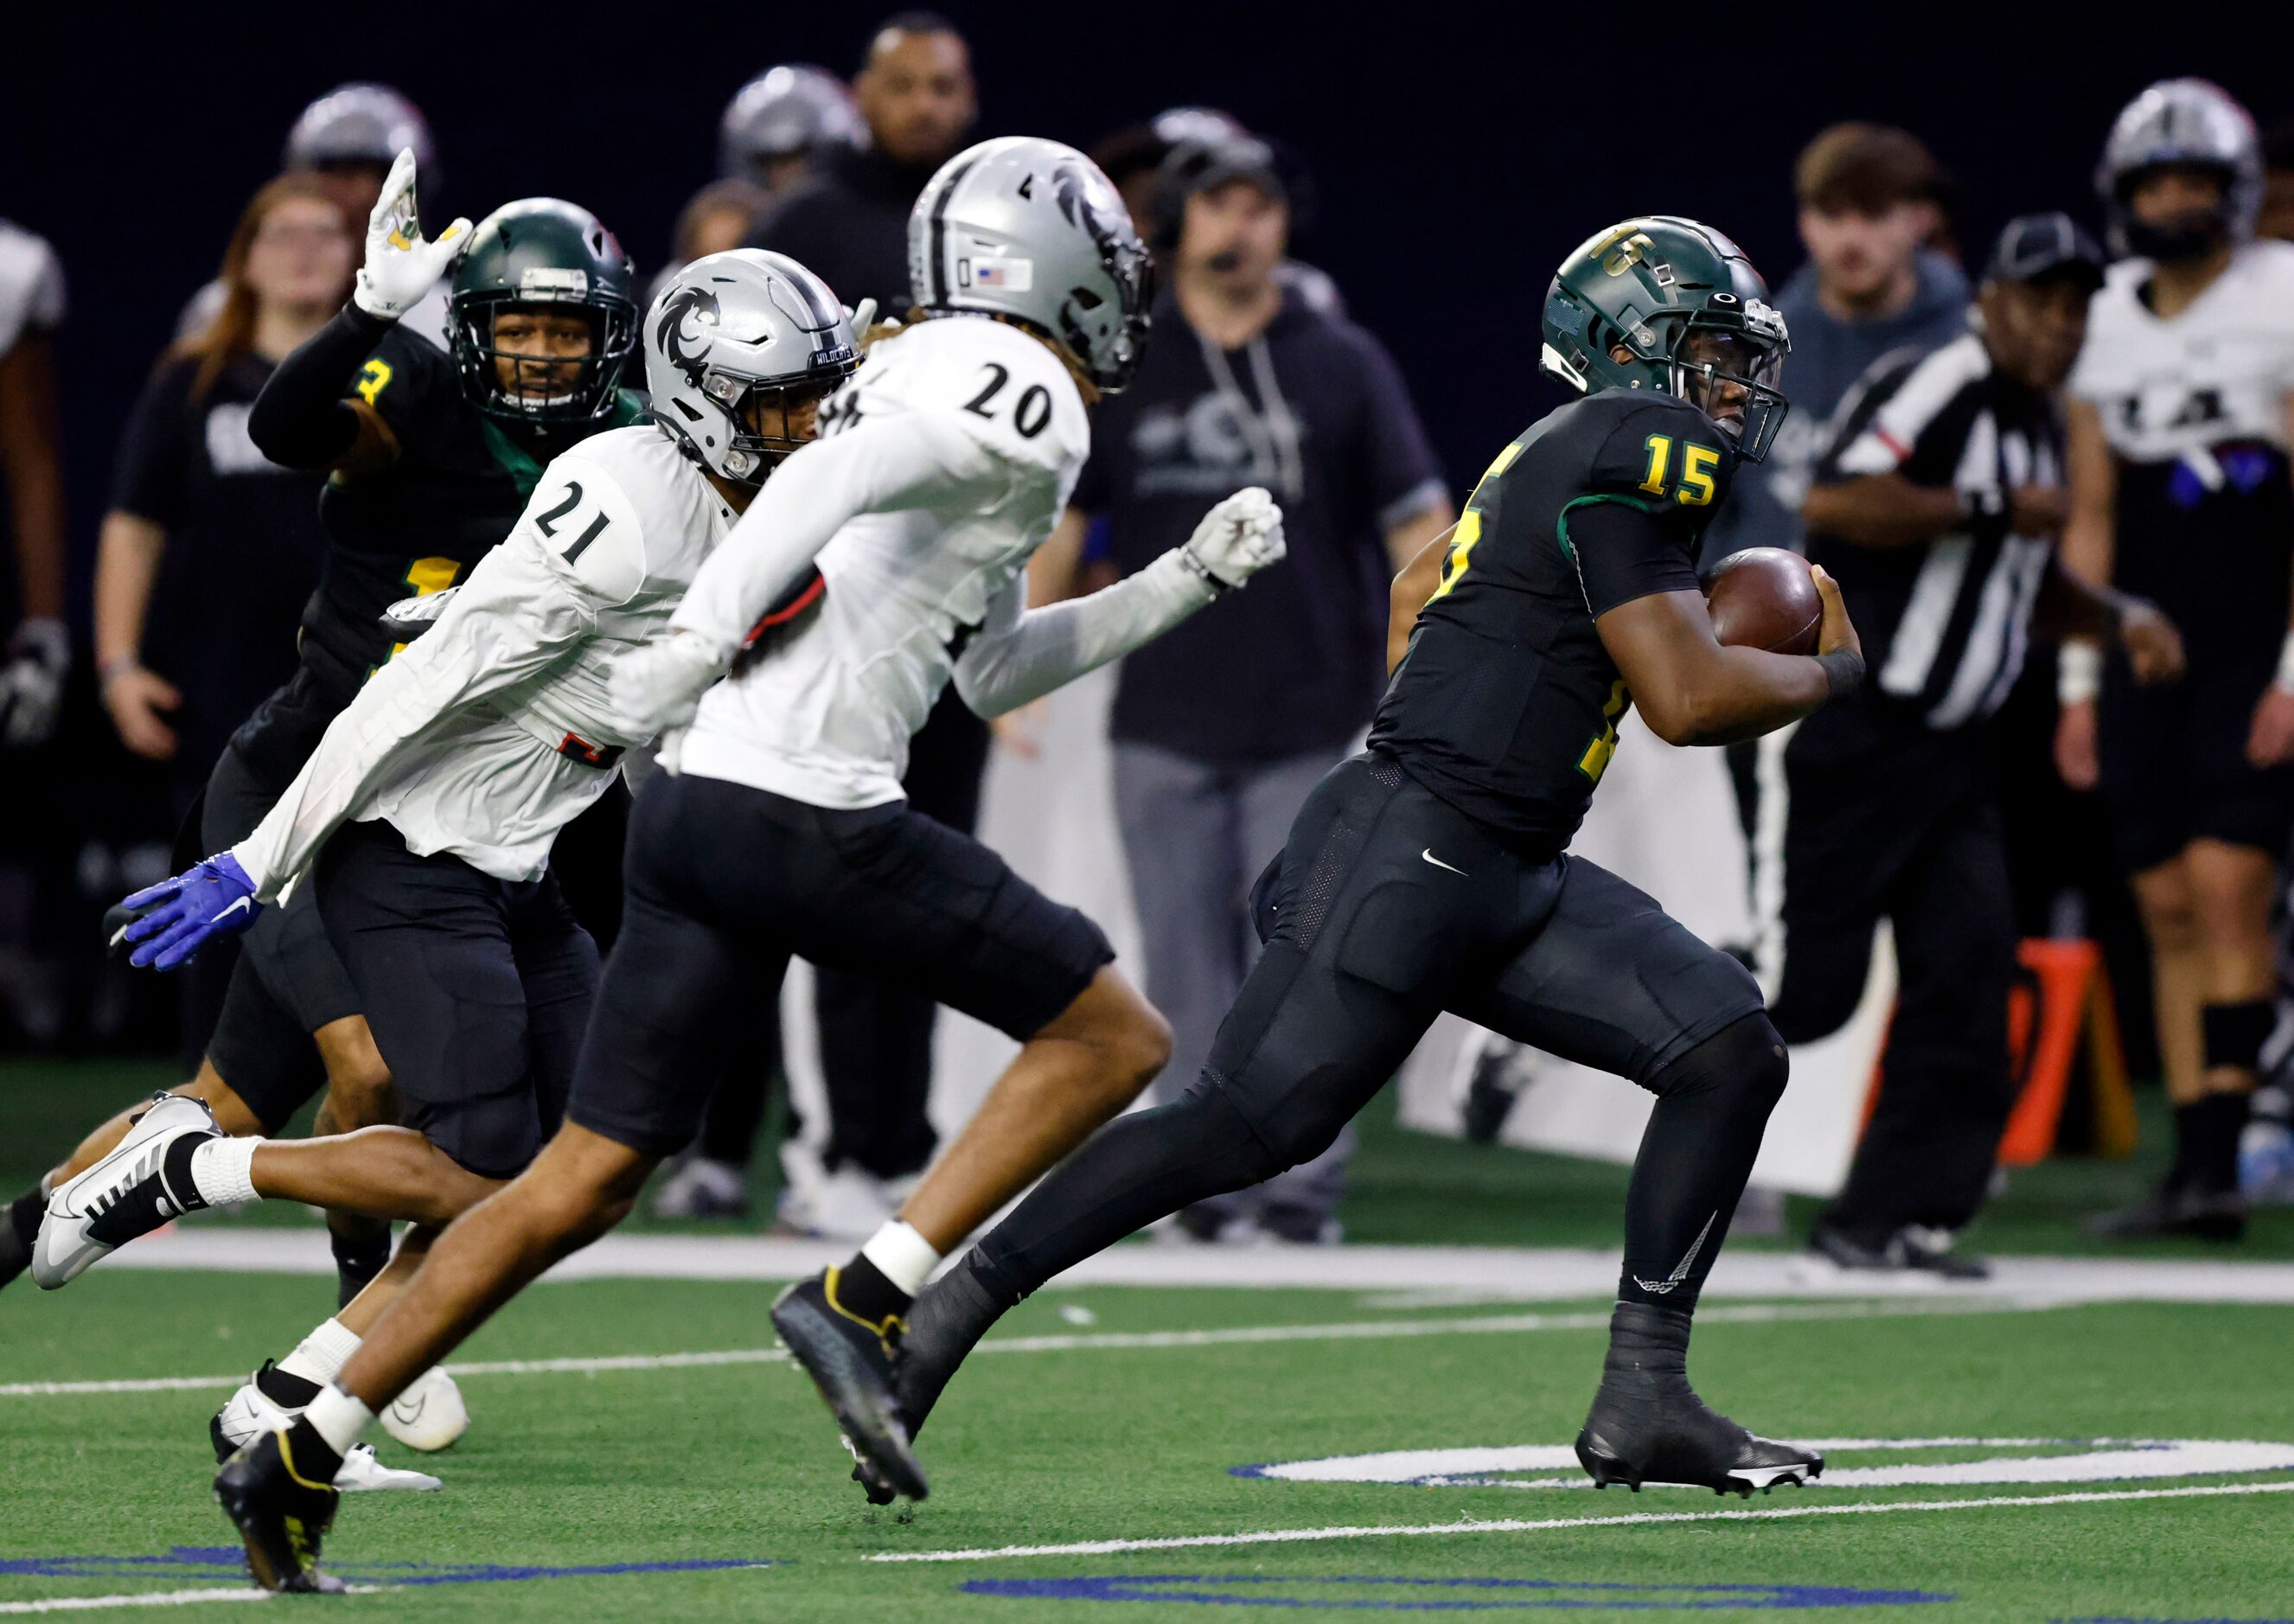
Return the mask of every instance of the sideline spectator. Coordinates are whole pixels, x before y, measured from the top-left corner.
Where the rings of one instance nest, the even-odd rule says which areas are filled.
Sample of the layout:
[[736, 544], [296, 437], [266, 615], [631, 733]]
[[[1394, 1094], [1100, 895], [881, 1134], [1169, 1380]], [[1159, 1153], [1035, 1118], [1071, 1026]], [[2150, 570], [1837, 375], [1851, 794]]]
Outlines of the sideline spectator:
[[1800, 232], [1810, 258], [1781, 290], [1775, 302], [1786, 319], [1794, 343], [1788, 368], [1792, 409], [1765, 462], [1741, 469], [1730, 501], [1712, 525], [1704, 546], [1706, 563], [1753, 545], [1801, 548], [1802, 501], [1830, 420], [1852, 385], [1882, 356], [1908, 347], [1923, 353], [1949, 342], [1964, 331], [1970, 291], [1965, 275], [1948, 256], [1924, 246], [1940, 229], [1944, 175], [1923, 143], [1903, 129], [1848, 122], [1824, 130], [1802, 152], [1794, 169]]
[[[229, 242], [218, 283], [226, 296], [207, 329], [167, 352], [128, 422], [118, 454], [111, 504], [102, 526], [94, 583], [94, 644], [103, 701], [124, 744], [137, 755], [165, 763], [172, 821], [188, 820], [232, 732], [297, 668], [297, 627], [327, 549], [317, 508], [323, 476], [280, 468], [257, 450], [247, 429], [249, 409], [278, 362], [322, 327], [347, 297], [356, 257], [350, 226], [329, 187], [305, 173], [273, 180], [248, 205]], [[220, 1008], [236, 954], [203, 955], [188, 979], [182, 1007], [183, 1057], [195, 1068]]]
[[1814, 1041], [1846, 1024], [1864, 992], [1876, 921], [1891, 920], [1901, 989], [1882, 1063], [1885, 1081], [1841, 1193], [1817, 1221], [1809, 1245], [1843, 1268], [1982, 1277], [1987, 1267], [1950, 1249], [1982, 1204], [2013, 1098], [2006, 1017], [2017, 942], [1990, 724], [2021, 672], [2031, 633], [2109, 634], [2164, 671], [2181, 659], [2172, 630], [2149, 604], [2083, 585], [2054, 561], [2067, 506], [2059, 395], [2085, 338], [2087, 302], [2103, 281], [2104, 254], [2065, 214], [2017, 218], [2003, 231], [1978, 293], [1975, 330], [1924, 356], [1908, 351], [1882, 361], [1849, 395], [1805, 502], [1809, 556], [1832, 574], [1854, 604], [1873, 681], [1785, 732], [1781, 846], [1755, 845], [1754, 894], [1780, 900], [1779, 917], [1764, 924], [1757, 965], [1779, 1033], [1793, 1042]]
[[[411, 100], [388, 85], [353, 81], [335, 87], [306, 106], [291, 126], [283, 147], [282, 170], [315, 176], [351, 222], [366, 221], [399, 151], [411, 149], [424, 179], [426, 198], [435, 206], [439, 190], [435, 145], [424, 114]], [[187, 303], [178, 320], [176, 338], [187, 341], [208, 329], [220, 310], [226, 292], [220, 281], [208, 282]], [[446, 347], [446, 312], [443, 294], [434, 294], [406, 314], [402, 326]]]
[[0, 483], [6, 485], [7, 534], [13, 546], [13, 576], [0, 585], [0, 603], [13, 610], [0, 618], [12, 627], [0, 664], [0, 742], [17, 748], [45, 743], [53, 732], [69, 665], [69, 641], [63, 620], [66, 549], [58, 393], [53, 338], [64, 314], [65, 289], [61, 265], [46, 241], [6, 221], [0, 221]]
[[[1207, 504], [1247, 486], [1265, 486], [1283, 506], [1289, 564], [1125, 660], [1112, 714], [1116, 800], [1144, 940], [1146, 990], [1175, 1033], [1166, 1093], [1192, 1085], [1257, 949], [1245, 898], [1310, 789], [1363, 733], [1384, 683], [1388, 577], [1448, 527], [1455, 514], [1395, 363], [1371, 334], [1297, 298], [1280, 280], [1289, 230], [1287, 194], [1265, 144], [1248, 136], [1181, 146], [1166, 161], [1156, 234], [1173, 283], [1153, 311], [1158, 335], [1133, 386], [1095, 409], [1093, 456], [1047, 552], [1071, 567], [1093, 517], [1104, 514], [1111, 563], [1128, 574], [1186, 537]], [[1264, 1186], [1182, 1213], [1182, 1227], [1200, 1238], [1335, 1239], [1346, 1143]]]

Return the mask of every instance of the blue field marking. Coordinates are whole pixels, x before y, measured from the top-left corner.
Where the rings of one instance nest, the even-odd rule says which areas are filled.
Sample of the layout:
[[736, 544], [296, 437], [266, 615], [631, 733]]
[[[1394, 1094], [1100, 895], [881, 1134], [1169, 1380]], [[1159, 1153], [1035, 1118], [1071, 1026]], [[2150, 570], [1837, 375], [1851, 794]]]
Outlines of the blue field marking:
[[[1948, 1593], [1788, 1584], [1719, 1584], [1586, 1582], [1532, 1579], [1252, 1575], [1134, 1575], [970, 1580], [958, 1587], [963, 1593], [1020, 1599], [1153, 1603], [1302, 1609], [1404, 1611], [1477, 1611], [1547, 1609], [1690, 1610], [1746, 1609], [1789, 1610], [1853, 1606], [1911, 1605], [1956, 1600]], [[1358, 1599], [1280, 1593], [1268, 1587], [1314, 1589], [1346, 1586], [1409, 1587], [1428, 1595], [1370, 1595]]]
[[[778, 1566], [770, 1560], [751, 1558], [639, 1562], [569, 1565], [525, 1564], [447, 1564], [389, 1562], [354, 1563], [328, 1570], [348, 1582], [403, 1587], [514, 1582], [571, 1578], [700, 1571]], [[0, 1560], [0, 1577], [45, 1577], [179, 1583], [188, 1580], [231, 1580], [246, 1579], [245, 1555], [238, 1546], [193, 1546], [178, 1545], [164, 1555], [153, 1556], [83, 1555]]]

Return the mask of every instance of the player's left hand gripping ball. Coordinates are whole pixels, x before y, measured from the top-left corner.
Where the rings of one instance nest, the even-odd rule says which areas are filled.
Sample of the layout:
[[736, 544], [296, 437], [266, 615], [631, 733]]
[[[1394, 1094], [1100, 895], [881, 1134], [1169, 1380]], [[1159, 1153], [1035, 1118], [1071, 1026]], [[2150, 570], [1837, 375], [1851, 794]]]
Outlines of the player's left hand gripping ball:
[[1221, 589], [1237, 588], [1256, 573], [1282, 559], [1287, 550], [1281, 509], [1266, 489], [1254, 486], [1234, 493], [1216, 504], [1203, 518], [1184, 547], [1200, 570]]
[[184, 873], [127, 896], [122, 906], [144, 910], [126, 929], [132, 966], [170, 971], [187, 962], [209, 941], [247, 930], [260, 911], [253, 884], [234, 855], [227, 852], [204, 861]]

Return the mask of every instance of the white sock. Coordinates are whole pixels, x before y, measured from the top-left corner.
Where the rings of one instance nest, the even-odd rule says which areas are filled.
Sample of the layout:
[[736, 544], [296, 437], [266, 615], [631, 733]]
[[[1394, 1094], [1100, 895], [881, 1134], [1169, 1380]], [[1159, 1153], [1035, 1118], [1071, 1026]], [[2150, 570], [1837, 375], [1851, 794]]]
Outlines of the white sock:
[[373, 1413], [365, 1404], [336, 1384], [329, 1383], [303, 1414], [305, 1418], [338, 1455], [348, 1453], [374, 1419]]
[[911, 1225], [899, 1219], [885, 1223], [862, 1248], [860, 1255], [869, 1260], [890, 1282], [911, 1297], [919, 1293], [942, 1255]]
[[213, 1208], [245, 1204], [262, 1199], [252, 1185], [251, 1163], [256, 1148], [264, 1141], [258, 1138], [213, 1138], [199, 1146], [191, 1155], [189, 1169], [199, 1196]]
[[362, 1339], [344, 1326], [338, 1319], [331, 1318], [312, 1332], [290, 1354], [278, 1363], [277, 1368], [282, 1373], [297, 1376], [324, 1387], [334, 1380]]

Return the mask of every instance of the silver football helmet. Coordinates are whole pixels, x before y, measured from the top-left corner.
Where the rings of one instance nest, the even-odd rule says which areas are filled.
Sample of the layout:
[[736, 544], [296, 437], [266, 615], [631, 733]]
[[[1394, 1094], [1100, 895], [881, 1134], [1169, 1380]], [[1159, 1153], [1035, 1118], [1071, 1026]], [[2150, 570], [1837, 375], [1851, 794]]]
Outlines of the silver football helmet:
[[[661, 292], [644, 320], [644, 344], [652, 417], [704, 469], [742, 483], [760, 483], [777, 462], [805, 443], [787, 433], [786, 412], [832, 390], [857, 370], [859, 355], [849, 318], [827, 284], [791, 257], [764, 250], [738, 249], [701, 257], [686, 265]], [[782, 433], [770, 433], [767, 412], [780, 407]]]
[[[2201, 257], [2225, 238], [2237, 243], [2252, 238], [2264, 179], [2255, 123], [2244, 107], [2219, 86], [2203, 78], [2184, 78], [2153, 83], [2124, 109], [2113, 124], [2096, 172], [2096, 186], [2107, 208], [2112, 247], [2119, 252], [2166, 260]], [[2206, 220], [2148, 226], [2134, 216], [2129, 202], [2135, 182], [2144, 171], [2172, 163], [2217, 168], [2224, 176], [2222, 201]]]
[[776, 65], [742, 86], [725, 110], [720, 129], [720, 175], [762, 182], [771, 165], [832, 144], [857, 147], [866, 143], [866, 128], [850, 94], [842, 80], [822, 68], [803, 64]]
[[413, 150], [427, 191], [435, 191], [435, 156], [430, 130], [419, 107], [390, 86], [370, 82], [352, 82], [336, 87], [305, 107], [290, 129], [284, 150], [283, 167], [289, 170], [311, 170], [329, 163], [370, 163], [386, 170], [403, 148]]
[[927, 184], [909, 216], [908, 252], [912, 291], [927, 312], [997, 314], [1064, 344], [1100, 388], [1112, 394], [1130, 380], [1143, 355], [1153, 290], [1151, 265], [1119, 192], [1094, 162], [1070, 147], [1039, 137], [1005, 137], [980, 143], [947, 161]]

